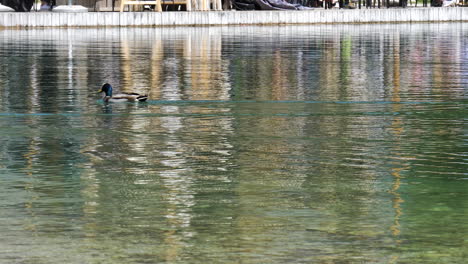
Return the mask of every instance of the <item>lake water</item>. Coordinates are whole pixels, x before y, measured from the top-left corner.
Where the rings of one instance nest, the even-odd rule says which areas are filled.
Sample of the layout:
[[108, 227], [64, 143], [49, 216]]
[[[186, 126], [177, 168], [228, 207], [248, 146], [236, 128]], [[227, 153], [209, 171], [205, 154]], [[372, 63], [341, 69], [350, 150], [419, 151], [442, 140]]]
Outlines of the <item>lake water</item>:
[[[0, 30], [0, 263], [295, 263], [465, 263], [468, 259], [468, 24], [448, 24], [184, 28], [70, 29]], [[111, 83], [117, 91], [132, 91], [150, 94], [148, 103], [104, 104], [96, 92], [105, 81]]]

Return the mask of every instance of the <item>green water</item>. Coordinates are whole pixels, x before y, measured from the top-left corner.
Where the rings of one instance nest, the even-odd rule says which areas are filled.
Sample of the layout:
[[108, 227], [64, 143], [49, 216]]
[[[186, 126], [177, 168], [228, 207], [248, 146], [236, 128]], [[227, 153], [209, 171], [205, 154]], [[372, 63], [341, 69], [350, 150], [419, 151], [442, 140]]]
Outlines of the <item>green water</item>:
[[[466, 263], [468, 259], [468, 155], [467, 99], [468, 93], [468, 24], [403, 24], [394, 25], [129, 29], [59, 29], [0, 31], [0, 263], [325, 263]], [[149, 93], [148, 103], [103, 104], [96, 92], [104, 82], [111, 82], [116, 90]]]

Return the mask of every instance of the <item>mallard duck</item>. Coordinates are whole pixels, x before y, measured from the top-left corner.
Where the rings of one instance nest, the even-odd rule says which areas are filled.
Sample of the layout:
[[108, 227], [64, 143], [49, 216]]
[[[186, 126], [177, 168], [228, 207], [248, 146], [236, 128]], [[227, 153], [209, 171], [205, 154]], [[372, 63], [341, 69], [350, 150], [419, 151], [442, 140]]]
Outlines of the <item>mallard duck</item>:
[[105, 83], [98, 92], [99, 93], [105, 93], [102, 99], [103, 99], [104, 102], [143, 102], [147, 100], [149, 96], [136, 93], [122, 93], [124, 92], [114, 95], [112, 93], [113, 89], [111, 85], [109, 83]]

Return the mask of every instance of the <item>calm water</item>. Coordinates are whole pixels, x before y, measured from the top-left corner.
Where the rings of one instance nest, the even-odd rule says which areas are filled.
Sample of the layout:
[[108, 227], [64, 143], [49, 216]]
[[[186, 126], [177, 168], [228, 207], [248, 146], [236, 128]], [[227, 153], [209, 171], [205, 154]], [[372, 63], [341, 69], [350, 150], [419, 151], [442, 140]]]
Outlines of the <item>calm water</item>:
[[[466, 263], [468, 259], [468, 24], [398, 25], [197, 28], [137, 29], [97, 29], [0, 31], [0, 263], [330, 263]], [[96, 92], [105, 81], [112, 83], [117, 90], [149, 93], [150, 102], [141, 104], [103, 104]]]

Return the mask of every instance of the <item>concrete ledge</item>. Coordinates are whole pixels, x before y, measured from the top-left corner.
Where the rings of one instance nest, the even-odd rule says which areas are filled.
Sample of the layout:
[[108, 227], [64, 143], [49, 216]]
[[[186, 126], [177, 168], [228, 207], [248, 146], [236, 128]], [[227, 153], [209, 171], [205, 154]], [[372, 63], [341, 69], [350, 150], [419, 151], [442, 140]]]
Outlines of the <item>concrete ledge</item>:
[[199, 12], [106, 12], [68, 13], [34, 12], [26, 13], [4, 12], [0, 13], [0, 27], [7, 28], [36, 27], [115, 27], [138, 26], [163, 27], [168, 26], [207, 26], [230, 25], [269, 25], [292, 24], [329, 24], [352, 23], [400, 23], [423, 22], [457, 22], [468, 21], [468, 9], [460, 7], [454, 8], [412, 8], [376, 9], [334, 10], [316, 9], [304, 11], [221, 11]]

